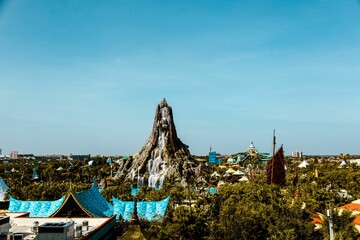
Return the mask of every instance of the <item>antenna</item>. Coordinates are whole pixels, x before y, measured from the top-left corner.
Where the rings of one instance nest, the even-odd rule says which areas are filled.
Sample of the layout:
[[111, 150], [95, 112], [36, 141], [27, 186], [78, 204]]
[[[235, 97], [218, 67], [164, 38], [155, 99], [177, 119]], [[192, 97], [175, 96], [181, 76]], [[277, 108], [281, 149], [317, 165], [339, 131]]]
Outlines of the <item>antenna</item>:
[[271, 169], [272, 167], [271, 174], [271, 183], [273, 183], [274, 173], [274, 161], [275, 151], [276, 141], [275, 130], [274, 128], [273, 135], [273, 151], [271, 163], [272, 164]]
[[275, 130], [274, 128], [273, 135], [273, 157], [275, 155], [276, 141]]

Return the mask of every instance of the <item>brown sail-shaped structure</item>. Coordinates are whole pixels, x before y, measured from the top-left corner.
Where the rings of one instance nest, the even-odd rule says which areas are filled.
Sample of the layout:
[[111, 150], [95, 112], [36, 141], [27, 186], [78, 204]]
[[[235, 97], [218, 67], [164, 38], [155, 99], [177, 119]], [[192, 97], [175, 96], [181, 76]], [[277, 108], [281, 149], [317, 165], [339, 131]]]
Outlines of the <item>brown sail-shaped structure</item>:
[[267, 184], [285, 185], [286, 182], [285, 177], [285, 164], [283, 146], [282, 144], [281, 146], [275, 154], [274, 154], [272, 159], [268, 162], [267, 171]]

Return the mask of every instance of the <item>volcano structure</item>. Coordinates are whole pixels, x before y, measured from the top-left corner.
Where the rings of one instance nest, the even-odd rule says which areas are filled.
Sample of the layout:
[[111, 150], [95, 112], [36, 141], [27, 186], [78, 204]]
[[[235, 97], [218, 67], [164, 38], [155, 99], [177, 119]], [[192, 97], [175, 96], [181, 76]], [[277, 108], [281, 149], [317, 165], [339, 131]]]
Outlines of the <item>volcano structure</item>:
[[148, 139], [137, 156], [133, 160], [132, 162], [124, 165], [121, 172], [129, 179], [138, 184], [138, 187], [146, 184], [151, 187], [161, 188], [165, 179], [171, 182], [183, 182], [188, 180], [194, 173], [194, 167], [197, 165], [190, 153], [187, 146], [178, 138], [174, 122], [172, 109], [168, 104], [164, 98], [156, 109], [155, 117], [152, 131]]

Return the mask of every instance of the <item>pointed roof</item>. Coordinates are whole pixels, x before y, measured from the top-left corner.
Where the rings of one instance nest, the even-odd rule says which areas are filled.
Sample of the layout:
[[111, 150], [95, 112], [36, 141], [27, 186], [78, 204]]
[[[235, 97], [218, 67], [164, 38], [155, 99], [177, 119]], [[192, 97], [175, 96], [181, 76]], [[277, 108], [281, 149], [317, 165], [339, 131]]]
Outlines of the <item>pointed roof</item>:
[[[53, 201], [26, 201], [18, 200], [10, 196], [10, 203], [8, 211], [11, 212], [29, 212], [31, 217], [68, 217], [66, 216], [75, 217], [109, 217], [115, 214], [118, 221], [120, 215], [125, 220], [130, 220], [134, 209], [134, 202], [130, 201], [122, 201], [113, 197], [113, 201], [114, 205], [111, 204], [100, 194], [95, 178], [91, 188], [82, 192], [78, 193], [71, 191], [60, 199]], [[170, 197], [168, 197], [160, 201], [151, 201], [137, 202], [138, 213], [139, 217], [150, 221], [155, 220], [165, 215]]]
[[60, 207], [52, 216], [56, 216], [63, 215], [70, 206], [74, 206], [77, 210], [77, 214], [84, 215], [84, 214], [90, 217], [110, 217], [113, 213], [113, 207], [101, 194], [98, 188], [98, 184], [95, 178], [91, 188], [82, 192], [78, 193], [71, 191], [69, 195], [68, 195], [66, 199]]
[[235, 163], [236, 161], [237, 160], [233, 158], [229, 158], [227, 161], [227, 163]]
[[230, 167], [227, 171], [226, 169], [226, 173], [228, 174], [232, 174], [236, 172], [235, 171], [234, 169]]
[[40, 175], [37, 173], [36, 168], [36, 163], [34, 163], [33, 173], [32, 178], [32, 180], [39, 180], [40, 179]]
[[233, 175], [238, 176], [246, 174], [245, 173], [239, 170], [238, 170], [234, 172]]
[[211, 175], [211, 177], [220, 177], [220, 174], [215, 171], [215, 173], [214, 171]]
[[300, 168], [304, 168], [308, 166], [310, 164], [305, 160], [304, 160], [297, 166]]
[[241, 182], [247, 182], [250, 180], [245, 176], [244, 176], [238, 180]]
[[58, 208], [50, 217], [93, 217], [77, 200], [72, 191], [67, 196], [65, 200], [63, 202]]
[[82, 192], [78, 193], [73, 193], [74, 196], [79, 203], [80, 204], [94, 217], [110, 217], [113, 213], [113, 207], [101, 194], [98, 188], [98, 185], [96, 180], [94, 177], [94, 181], [91, 188]]
[[222, 186], [220, 185], [225, 185], [225, 182], [222, 180], [218, 182], [217, 187]]
[[35, 168], [34, 167], [32, 178], [32, 180], [39, 180], [40, 178], [40, 176], [37, 172]]
[[26, 201], [18, 200], [10, 196], [9, 212], [29, 212], [31, 217], [63, 217], [67, 216], [84, 217], [110, 217], [113, 213], [113, 206], [103, 197], [99, 191], [96, 180], [94, 182], [91, 188], [82, 192], [78, 193], [72, 191], [65, 197], [64, 195], [61, 199], [54, 201]]

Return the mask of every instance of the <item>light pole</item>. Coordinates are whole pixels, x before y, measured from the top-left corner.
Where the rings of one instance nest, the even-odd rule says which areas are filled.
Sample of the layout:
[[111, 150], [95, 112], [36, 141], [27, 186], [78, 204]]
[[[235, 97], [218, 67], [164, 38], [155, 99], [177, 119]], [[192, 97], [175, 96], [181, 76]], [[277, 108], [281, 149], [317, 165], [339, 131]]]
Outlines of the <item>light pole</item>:
[[329, 203], [329, 209], [327, 211], [327, 215], [329, 218], [329, 226], [330, 240], [334, 240], [333, 222], [331, 207], [331, 203]]

